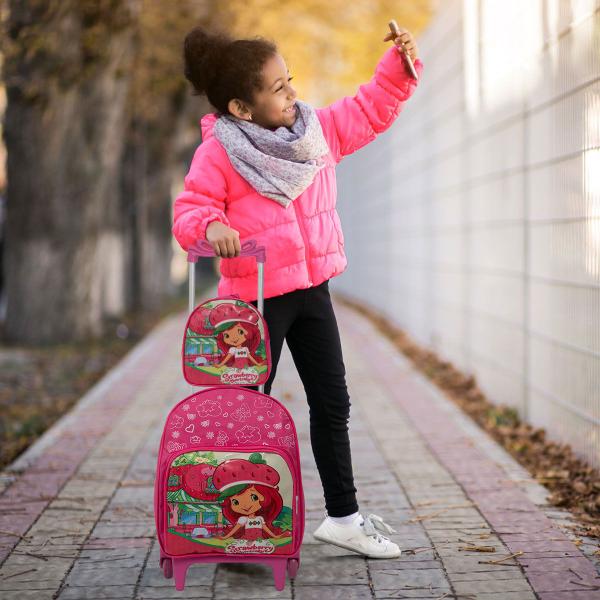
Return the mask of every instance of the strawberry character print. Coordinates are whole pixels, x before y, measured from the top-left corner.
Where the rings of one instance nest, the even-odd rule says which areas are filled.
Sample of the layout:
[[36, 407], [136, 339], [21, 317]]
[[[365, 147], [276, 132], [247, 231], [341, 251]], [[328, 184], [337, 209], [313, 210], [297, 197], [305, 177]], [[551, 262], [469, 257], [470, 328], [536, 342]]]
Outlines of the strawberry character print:
[[186, 380], [197, 385], [212, 385], [216, 380], [223, 384], [244, 385], [251, 385], [268, 376], [268, 350], [264, 336], [266, 335], [260, 315], [253, 306], [240, 300], [225, 299], [212, 301], [197, 307], [190, 316], [186, 334], [184, 368]]
[[276, 469], [268, 465], [260, 453], [251, 453], [248, 459], [230, 459], [223, 462], [214, 470], [212, 483], [220, 493], [217, 500], [222, 503], [222, 513], [233, 526], [221, 539], [236, 538], [246, 540], [254, 540], [276, 539], [291, 535], [291, 531], [285, 531], [273, 525], [273, 520], [280, 514], [283, 504], [283, 500], [277, 486], [280, 480], [280, 476]]
[[227, 364], [234, 369], [244, 369], [252, 365], [258, 366], [264, 363], [255, 353], [261, 341], [261, 336], [258, 326], [259, 315], [250, 309], [243, 307], [223, 303], [214, 308], [211, 312], [209, 320], [214, 327], [215, 338], [220, 349], [225, 355], [221, 362], [214, 365], [219, 368]]

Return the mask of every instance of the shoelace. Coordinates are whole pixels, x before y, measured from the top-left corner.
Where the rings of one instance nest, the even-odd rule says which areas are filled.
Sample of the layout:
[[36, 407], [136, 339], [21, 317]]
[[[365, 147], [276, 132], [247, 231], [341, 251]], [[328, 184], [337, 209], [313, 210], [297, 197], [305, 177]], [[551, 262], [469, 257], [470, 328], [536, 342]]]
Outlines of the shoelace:
[[387, 536], [380, 535], [379, 531], [390, 534], [396, 532], [391, 526], [384, 522], [380, 516], [371, 513], [366, 517], [364, 517], [363, 524], [365, 534], [369, 536], [375, 536], [377, 541], [380, 542], [381, 538], [388, 540]]

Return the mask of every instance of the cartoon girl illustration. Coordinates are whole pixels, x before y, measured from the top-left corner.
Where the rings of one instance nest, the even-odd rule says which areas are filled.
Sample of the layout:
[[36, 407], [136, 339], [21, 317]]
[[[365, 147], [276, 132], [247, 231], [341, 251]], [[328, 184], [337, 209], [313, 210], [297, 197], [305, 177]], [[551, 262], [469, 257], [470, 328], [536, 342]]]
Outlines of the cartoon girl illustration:
[[259, 315], [250, 309], [223, 303], [214, 308], [210, 313], [209, 320], [214, 327], [214, 332], [218, 347], [224, 354], [222, 361], [213, 365], [219, 369], [225, 365], [233, 369], [244, 370], [252, 365], [259, 366], [263, 364], [262, 360], [255, 353], [261, 341], [261, 334], [257, 324]]
[[285, 531], [273, 525], [273, 520], [280, 514], [283, 504], [283, 499], [277, 487], [280, 477], [278, 472], [267, 464], [260, 453], [252, 453], [248, 459], [234, 459], [226, 460], [217, 467], [213, 475], [213, 485], [221, 492], [218, 500], [222, 502], [222, 512], [226, 519], [235, 525], [220, 539], [227, 539], [232, 537], [253, 540], [272, 538], [280, 538], [291, 535], [291, 531]]

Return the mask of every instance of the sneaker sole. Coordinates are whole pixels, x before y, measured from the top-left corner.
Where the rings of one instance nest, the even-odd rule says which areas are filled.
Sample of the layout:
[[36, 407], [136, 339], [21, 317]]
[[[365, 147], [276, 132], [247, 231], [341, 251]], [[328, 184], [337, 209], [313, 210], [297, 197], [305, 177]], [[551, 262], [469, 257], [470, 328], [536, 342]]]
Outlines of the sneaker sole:
[[346, 549], [350, 550], [362, 556], [375, 559], [382, 559], [397, 558], [401, 556], [401, 550], [396, 554], [386, 555], [386, 556], [366, 554], [364, 552], [357, 550], [349, 545], [338, 542], [333, 541], [324, 537], [313, 534], [313, 537], [318, 540], [327, 543]]

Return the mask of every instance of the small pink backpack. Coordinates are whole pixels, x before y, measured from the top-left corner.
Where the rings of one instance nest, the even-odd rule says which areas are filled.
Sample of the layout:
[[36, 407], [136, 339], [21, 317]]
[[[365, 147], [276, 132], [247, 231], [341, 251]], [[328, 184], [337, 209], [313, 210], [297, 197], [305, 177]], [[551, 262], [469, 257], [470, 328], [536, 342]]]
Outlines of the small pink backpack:
[[[160, 549], [160, 565], [166, 578], [174, 576], [176, 590], [184, 590], [187, 568], [196, 562], [250, 562], [272, 567], [276, 590], [284, 589], [286, 576], [295, 577], [300, 563], [300, 551], [304, 530], [304, 505], [297, 434], [292, 417], [283, 404], [261, 392], [270, 372], [271, 360], [267, 325], [262, 316], [263, 306], [262, 278], [265, 253], [253, 240], [242, 244], [242, 256], [255, 256], [259, 267], [258, 308], [235, 297], [209, 299], [193, 310], [194, 264], [200, 256], [214, 256], [212, 246], [202, 241], [189, 250], [190, 276], [190, 315], [187, 321], [182, 351], [182, 363], [185, 380], [195, 385], [211, 386], [191, 394], [174, 406], [167, 417], [158, 452], [154, 497], [155, 519]], [[259, 385], [259, 392], [241, 385]]]

